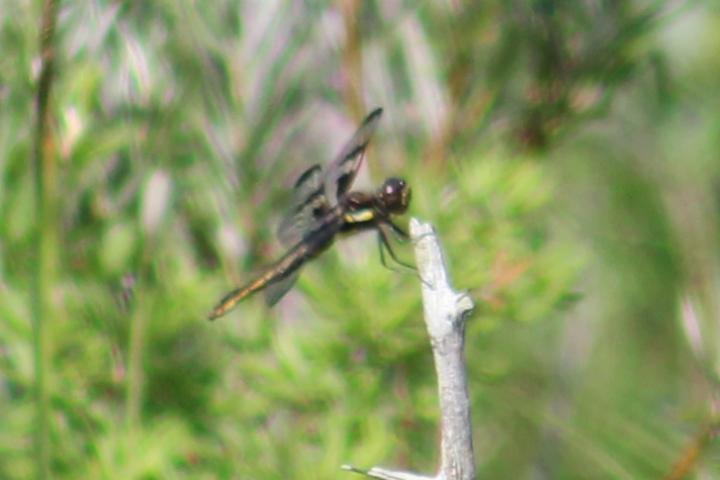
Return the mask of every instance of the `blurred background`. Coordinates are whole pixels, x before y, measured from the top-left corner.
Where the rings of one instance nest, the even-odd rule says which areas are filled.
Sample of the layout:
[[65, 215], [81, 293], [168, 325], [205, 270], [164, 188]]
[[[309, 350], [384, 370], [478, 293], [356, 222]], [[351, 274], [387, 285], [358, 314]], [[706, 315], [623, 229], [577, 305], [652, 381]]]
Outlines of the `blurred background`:
[[[470, 291], [476, 303], [466, 342], [479, 478], [718, 478], [720, 453], [716, 440], [720, 357], [720, 87], [720, 8], [715, 2], [658, 0], [591, 0], [255, 1], [61, 2], [47, 24], [56, 27], [46, 46], [56, 55], [54, 73], [42, 75], [40, 36], [43, 2], [1, 0], [0, 11], [0, 478], [174, 478], [303, 479], [353, 478], [340, 465], [401, 467], [431, 474], [438, 462], [438, 417], [434, 367], [423, 324], [418, 278], [382, 268], [373, 235], [344, 240], [306, 267], [296, 288], [273, 310], [253, 296], [214, 324], [204, 317], [223, 294], [283, 252], [273, 237], [296, 176], [311, 164], [329, 162], [366, 113], [378, 105], [386, 110], [356, 188], [372, 188], [388, 176], [404, 176], [414, 189], [410, 215], [433, 223], [443, 238], [456, 288]], [[37, 85], [51, 86], [45, 127], [38, 128]], [[397, 245], [398, 255], [411, 261], [411, 246]]]

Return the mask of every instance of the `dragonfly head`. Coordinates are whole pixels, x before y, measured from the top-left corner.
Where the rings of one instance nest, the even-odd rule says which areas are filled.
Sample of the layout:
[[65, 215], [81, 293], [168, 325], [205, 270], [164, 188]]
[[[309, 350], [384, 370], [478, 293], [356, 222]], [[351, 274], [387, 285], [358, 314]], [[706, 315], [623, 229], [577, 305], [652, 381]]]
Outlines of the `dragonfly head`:
[[378, 191], [378, 198], [384, 210], [391, 214], [403, 214], [407, 209], [409, 205], [411, 197], [411, 188], [403, 179], [391, 177], [386, 180]]

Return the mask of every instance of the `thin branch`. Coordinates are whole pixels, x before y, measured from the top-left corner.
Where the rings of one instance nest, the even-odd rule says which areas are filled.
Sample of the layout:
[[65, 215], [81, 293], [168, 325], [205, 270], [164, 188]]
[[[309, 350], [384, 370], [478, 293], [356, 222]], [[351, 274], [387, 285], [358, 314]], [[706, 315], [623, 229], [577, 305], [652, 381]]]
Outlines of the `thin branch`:
[[349, 471], [373, 478], [376, 478], [384, 480], [433, 480], [435, 477], [427, 477], [408, 472], [397, 471], [393, 471], [378, 467], [374, 467], [369, 470], [364, 470], [348, 465], [344, 465], [340, 468], [344, 470]]
[[431, 343], [438, 379], [439, 400], [441, 415], [441, 463], [440, 470], [435, 477], [427, 477], [407, 472], [393, 471], [375, 467], [367, 471], [345, 465], [344, 469], [368, 476], [388, 480], [416, 480], [432, 478], [438, 480], [470, 480], [475, 478], [475, 472], [469, 397], [467, 387], [467, 379], [463, 349], [466, 317], [473, 307], [473, 302], [467, 294], [456, 292], [449, 283], [446, 261], [437, 236], [431, 225], [412, 218], [410, 225], [410, 234], [415, 247], [416, 262], [421, 277], [425, 321]]
[[51, 308], [51, 286], [54, 275], [57, 246], [53, 211], [56, 197], [55, 162], [54, 144], [50, 129], [51, 117], [50, 100], [54, 74], [54, 37], [57, 19], [57, 4], [55, 0], [44, 0], [43, 5], [39, 41], [41, 63], [35, 100], [35, 126], [32, 165], [34, 176], [34, 190], [36, 211], [34, 241], [35, 259], [33, 273], [33, 290], [31, 306], [33, 326], [36, 420], [34, 440], [37, 474], [37, 478], [50, 478], [49, 410], [49, 403], [46, 378], [50, 367], [50, 335], [47, 322]]
[[716, 438], [720, 432], [720, 425], [716, 422], [702, 429], [683, 449], [682, 453], [673, 465], [670, 472], [665, 476], [665, 480], [681, 480], [688, 477], [693, 471], [697, 467], [698, 461], [712, 440]]
[[450, 285], [447, 270], [447, 265], [438, 239], [431, 225], [412, 219], [410, 225], [411, 236], [415, 245], [417, 265], [423, 281], [422, 288], [425, 322], [430, 336], [438, 379], [439, 398], [441, 415], [441, 478], [449, 480], [467, 480], [475, 478], [475, 472], [470, 411], [470, 402], [467, 387], [467, 379], [463, 349], [466, 317], [473, 308], [473, 302], [467, 294], [456, 292]]
[[343, 96], [355, 120], [359, 120], [366, 114], [362, 94], [363, 69], [362, 58], [362, 48], [359, 19], [362, 2], [358, 0], [340, 0], [339, 4], [345, 30], [345, 44], [342, 50], [342, 69], [344, 78], [343, 87]]

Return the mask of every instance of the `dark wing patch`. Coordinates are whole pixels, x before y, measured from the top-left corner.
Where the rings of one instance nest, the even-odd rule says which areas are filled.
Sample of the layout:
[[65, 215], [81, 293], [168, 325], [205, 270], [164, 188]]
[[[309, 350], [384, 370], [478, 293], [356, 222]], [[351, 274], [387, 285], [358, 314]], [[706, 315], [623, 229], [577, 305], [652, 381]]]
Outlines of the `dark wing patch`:
[[338, 155], [328, 167], [324, 182], [326, 195], [330, 204], [335, 205], [341, 197], [347, 193], [353, 182], [361, 164], [368, 144], [378, 124], [382, 114], [382, 108], [377, 108], [368, 115], [349, 141], [344, 146]]
[[297, 180], [294, 187], [294, 193], [291, 208], [282, 220], [278, 227], [277, 235], [282, 244], [287, 247], [292, 247], [302, 240], [303, 236], [311, 229], [315, 222], [325, 214], [330, 208], [324, 191], [322, 170], [320, 166], [316, 164], [307, 169]]

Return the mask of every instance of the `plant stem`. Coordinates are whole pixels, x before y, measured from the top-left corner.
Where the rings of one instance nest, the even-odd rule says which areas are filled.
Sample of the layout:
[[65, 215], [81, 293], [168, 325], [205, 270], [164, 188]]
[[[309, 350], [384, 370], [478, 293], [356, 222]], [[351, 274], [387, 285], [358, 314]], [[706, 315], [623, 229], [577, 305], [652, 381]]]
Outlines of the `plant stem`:
[[56, 173], [54, 142], [50, 128], [51, 117], [50, 102], [54, 70], [54, 35], [57, 18], [57, 4], [55, 0], [45, 0], [43, 4], [40, 35], [40, 47], [41, 65], [35, 102], [35, 132], [33, 150], [34, 190], [36, 206], [36, 226], [34, 238], [35, 260], [33, 274], [33, 287], [31, 301], [33, 332], [36, 420], [34, 442], [36, 461], [36, 476], [41, 479], [50, 478], [49, 399], [47, 383], [51, 356], [50, 350], [49, 315], [52, 309], [51, 300], [51, 291], [56, 268], [57, 236], [55, 221]]
[[131, 318], [128, 354], [128, 373], [126, 395], [126, 423], [129, 428], [136, 426], [139, 420], [143, 394], [144, 375], [143, 364], [143, 356], [145, 341], [145, 337], [146, 323], [142, 299], [142, 294], [138, 289], [136, 295], [133, 311]]

